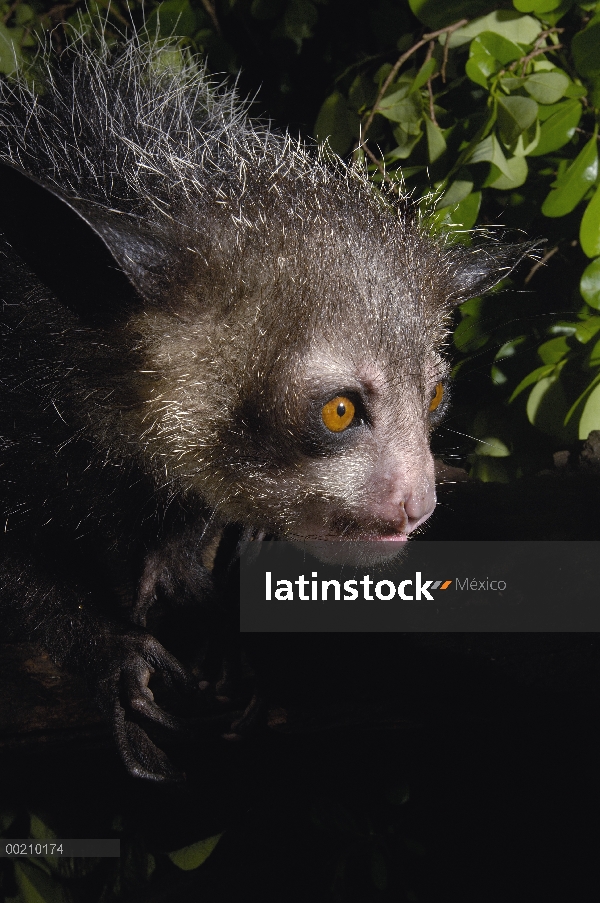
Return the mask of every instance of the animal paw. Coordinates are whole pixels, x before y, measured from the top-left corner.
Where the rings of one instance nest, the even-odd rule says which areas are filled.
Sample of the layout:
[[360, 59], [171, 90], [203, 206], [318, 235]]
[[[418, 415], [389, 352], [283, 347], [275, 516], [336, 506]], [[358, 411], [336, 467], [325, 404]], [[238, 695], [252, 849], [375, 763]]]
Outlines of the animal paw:
[[102, 670], [102, 676], [96, 682], [96, 697], [101, 710], [112, 725], [116, 742], [126, 768], [132, 776], [158, 782], [175, 782], [184, 780], [185, 776], [173, 767], [164, 752], [155, 745], [141, 725], [144, 721], [172, 731], [180, 731], [184, 724], [156, 704], [149, 682], [152, 673], [160, 672], [167, 684], [186, 691], [190, 691], [191, 679], [179, 661], [164, 649], [150, 634], [141, 633], [112, 637], [106, 663]]

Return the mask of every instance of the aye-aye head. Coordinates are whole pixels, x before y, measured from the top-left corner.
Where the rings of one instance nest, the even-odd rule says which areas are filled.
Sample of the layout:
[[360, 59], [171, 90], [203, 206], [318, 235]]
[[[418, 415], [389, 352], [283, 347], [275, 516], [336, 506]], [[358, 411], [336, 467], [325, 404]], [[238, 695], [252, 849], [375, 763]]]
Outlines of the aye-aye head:
[[158, 56], [169, 49], [129, 42], [122, 51], [93, 55], [81, 41], [65, 70], [46, 79], [41, 97], [33, 94], [24, 79], [0, 110], [5, 137], [2, 159], [44, 184], [77, 211], [101, 237], [146, 304], [128, 326], [140, 337], [145, 370], [137, 415], [128, 420], [133, 439], [162, 475], [199, 494], [222, 522], [238, 522], [287, 538], [403, 539], [427, 519], [435, 506], [434, 472], [428, 437], [446, 409], [448, 366], [443, 356], [452, 306], [497, 284], [530, 249], [493, 242], [470, 248], [436, 242], [419, 225], [409, 203], [378, 194], [362, 172], [253, 123], [230, 90], [216, 90], [192, 60], [179, 66], [159, 65]]
[[444, 354], [452, 305], [497, 283], [524, 251], [492, 243], [480, 250], [439, 245], [420, 227], [408, 208], [388, 208], [366, 195], [363, 186], [305, 188], [301, 205], [289, 206], [288, 187], [282, 180], [265, 216], [266, 199], [247, 197], [244, 223], [231, 228], [229, 210], [213, 218], [211, 234], [196, 229], [196, 250], [186, 278], [160, 304], [152, 303], [143, 315], [150, 369], [161, 374], [161, 384], [147, 394], [145, 416], [147, 445], [188, 486], [193, 486], [223, 520], [240, 522], [286, 539], [404, 539], [430, 516], [435, 505], [434, 465], [428, 439], [447, 409], [448, 367]]

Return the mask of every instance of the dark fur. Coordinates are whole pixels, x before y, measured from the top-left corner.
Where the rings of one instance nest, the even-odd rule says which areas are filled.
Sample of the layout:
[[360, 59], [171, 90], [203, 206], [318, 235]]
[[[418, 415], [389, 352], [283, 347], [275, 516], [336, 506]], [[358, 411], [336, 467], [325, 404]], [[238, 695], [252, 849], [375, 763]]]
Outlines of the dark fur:
[[[131, 773], [158, 779], [173, 777], [169, 765], [131, 716], [132, 711], [170, 727], [174, 723], [154, 705], [147, 683], [152, 668], [185, 685], [184, 669], [142, 627], [155, 601], [188, 597], [211, 616], [220, 606], [202, 555], [219, 530], [229, 524], [286, 538], [361, 538], [409, 532], [429, 515], [435, 501], [429, 435], [444, 409], [428, 413], [434, 385], [448, 376], [443, 354], [451, 306], [496, 284], [529, 249], [492, 242], [469, 249], [432, 240], [409, 202], [379, 196], [360, 169], [323, 156], [249, 121], [231, 91], [213, 89], [204, 72], [171, 51], [132, 42], [114, 55], [106, 47], [95, 57], [80, 39], [55, 68], [47, 68], [40, 96], [24, 83], [4, 87], [0, 96], [1, 161], [34, 180], [71, 208], [102, 240], [136, 292], [107, 283], [115, 277], [104, 264], [105, 294], [90, 277], [90, 291], [77, 292], [67, 272], [58, 286], [24, 266], [8, 243], [2, 246], [3, 336], [1, 468], [5, 564], [2, 601], [3, 623], [13, 636], [39, 640], [56, 660], [91, 677]], [[355, 399], [358, 417], [344, 433], [328, 433], [321, 418], [321, 406], [340, 393]]]

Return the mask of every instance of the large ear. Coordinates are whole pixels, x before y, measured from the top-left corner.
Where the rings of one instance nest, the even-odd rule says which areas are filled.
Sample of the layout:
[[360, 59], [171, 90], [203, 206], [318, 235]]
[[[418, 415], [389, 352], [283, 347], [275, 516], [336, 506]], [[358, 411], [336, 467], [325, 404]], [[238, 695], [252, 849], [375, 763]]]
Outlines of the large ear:
[[121, 269], [141, 296], [151, 301], [157, 300], [164, 296], [166, 286], [173, 268], [172, 256], [168, 253], [166, 236], [162, 235], [160, 229], [139, 217], [102, 206], [92, 202], [63, 196], [64, 201], [87, 222], [103, 241]]
[[487, 244], [473, 247], [458, 245], [453, 246], [450, 255], [453, 270], [448, 292], [449, 299], [452, 303], [459, 304], [471, 298], [481, 295], [490, 290], [506, 277], [526, 258], [537, 259], [539, 255], [535, 253], [544, 242], [543, 240], [520, 243], [504, 243], [491, 239]]
[[168, 250], [168, 237], [165, 229], [138, 216], [121, 212], [87, 200], [67, 195], [50, 182], [35, 177], [19, 168], [10, 165], [5, 167], [52, 195], [66, 205], [86, 223], [101, 240], [122, 272], [141, 297], [151, 301], [163, 298], [175, 266], [174, 257]]

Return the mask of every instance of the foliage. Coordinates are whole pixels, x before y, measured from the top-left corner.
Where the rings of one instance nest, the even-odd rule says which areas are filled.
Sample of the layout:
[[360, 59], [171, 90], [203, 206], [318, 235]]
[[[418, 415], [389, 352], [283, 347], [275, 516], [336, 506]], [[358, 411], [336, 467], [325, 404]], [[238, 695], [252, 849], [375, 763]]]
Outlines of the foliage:
[[[542, 266], [533, 262], [492, 296], [463, 304], [455, 335], [457, 385], [455, 415], [442, 439], [453, 437], [458, 454], [471, 453], [472, 472], [481, 478], [503, 480], [540, 466], [551, 454], [600, 427], [600, 188], [598, 184], [598, 108], [600, 104], [600, 3], [565, 0], [515, 0], [494, 5], [482, 0], [373, 0], [368, 8], [339, 0], [178, 0], [146, 5], [145, 23], [139, 0], [91, 0], [83, 16], [85, 23], [104, 18], [115, 33], [129, 24], [169, 37], [175, 33], [195, 50], [207, 54], [211, 69], [242, 74], [241, 90], [250, 92], [262, 83], [261, 102], [282, 122], [328, 142], [337, 153], [365, 160], [374, 180], [427, 199], [423, 205], [435, 228], [447, 231], [449, 241], [473, 242], [476, 229], [517, 229], [546, 238]], [[80, 5], [43, 6], [18, 1], [0, 5], [0, 71], [9, 75], [48, 32], [59, 48], [66, 39], [60, 23], [76, 15]], [[459, 438], [463, 433], [478, 439], [476, 450]]]
[[[450, 240], [470, 242], [474, 236], [466, 230], [498, 223], [549, 236], [543, 259], [554, 269], [563, 265], [569, 274], [566, 297], [558, 294], [532, 265], [523, 282], [539, 292], [528, 296], [513, 289], [487, 300], [476, 299], [463, 305], [454, 343], [463, 354], [457, 369], [462, 376], [480, 376], [483, 366], [491, 368], [490, 405], [464, 412], [463, 427], [482, 441], [472, 458], [474, 474], [486, 479], [505, 479], [539, 463], [539, 455], [584, 438], [600, 424], [600, 198], [598, 179], [598, 137], [600, 5], [540, 0], [515, 0], [515, 9], [497, 9], [478, 17], [484, 5], [461, 1], [440, 5], [424, 0], [411, 0], [411, 9], [432, 32], [400, 38], [398, 59], [375, 70], [360, 69], [347, 89], [337, 89], [324, 103], [316, 123], [319, 137], [331, 134], [338, 152], [348, 152], [351, 132], [356, 156], [366, 156], [375, 181], [397, 182], [422, 195], [432, 188], [436, 198], [435, 225], [450, 230]], [[336, 126], [347, 109], [346, 132]], [[523, 413], [536, 432], [526, 429]]]

